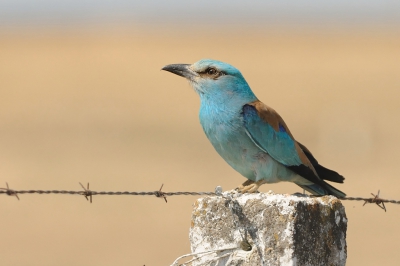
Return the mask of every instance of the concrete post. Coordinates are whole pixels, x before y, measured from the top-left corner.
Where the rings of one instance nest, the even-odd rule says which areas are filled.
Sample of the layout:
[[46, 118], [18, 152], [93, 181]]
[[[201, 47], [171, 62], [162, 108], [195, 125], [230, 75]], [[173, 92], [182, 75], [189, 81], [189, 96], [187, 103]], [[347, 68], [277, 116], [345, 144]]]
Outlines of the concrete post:
[[214, 266], [237, 265], [246, 266], [265, 265], [345, 265], [347, 254], [346, 236], [347, 220], [344, 207], [338, 199], [332, 196], [327, 196], [316, 198], [300, 195], [282, 195], [270, 193], [243, 194], [226, 192], [219, 196], [199, 198], [194, 204], [190, 232], [190, 240], [192, 252], [196, 254], [190, 265], [210, 265]]

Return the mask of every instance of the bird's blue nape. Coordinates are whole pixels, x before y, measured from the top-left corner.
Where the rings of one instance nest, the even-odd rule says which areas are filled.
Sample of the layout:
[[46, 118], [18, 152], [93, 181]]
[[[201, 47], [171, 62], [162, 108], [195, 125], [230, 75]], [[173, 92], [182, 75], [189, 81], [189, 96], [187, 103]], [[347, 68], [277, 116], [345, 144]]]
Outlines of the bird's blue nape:
[[246, 103], [257, 99], [239, 70], [231, 65], [220, 61], [209, 59], [203, 59], [189, 66], [190, 70], [198, 74], [197, 76], [193, 77], [191, 84], [195, 91], [200, 95], [201, 101], [205, 104], [212, 102], [219, 105], [224, 104], [228, 108], [230, 105], [232, 109], [234, 106], [238, 107]]

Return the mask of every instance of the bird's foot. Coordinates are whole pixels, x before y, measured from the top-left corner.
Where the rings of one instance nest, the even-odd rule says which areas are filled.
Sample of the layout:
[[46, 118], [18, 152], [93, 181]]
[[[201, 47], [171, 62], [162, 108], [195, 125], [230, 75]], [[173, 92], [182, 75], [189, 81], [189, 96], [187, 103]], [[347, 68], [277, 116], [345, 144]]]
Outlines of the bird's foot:
[[247, 180], [241, 185], [239, 185], [239, 186], [236, 190], [241, 193], [253, 193], [257, 192], [259, 187], [263, 184], [266, 183], [265, 180], [260, 180], [256, 182], [255, 182], [251, 180]]

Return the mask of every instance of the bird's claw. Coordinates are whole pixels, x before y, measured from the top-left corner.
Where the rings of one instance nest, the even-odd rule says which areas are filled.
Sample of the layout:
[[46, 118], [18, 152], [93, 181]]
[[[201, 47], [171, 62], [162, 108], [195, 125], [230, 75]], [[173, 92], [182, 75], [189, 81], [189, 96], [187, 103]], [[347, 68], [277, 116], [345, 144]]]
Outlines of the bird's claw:
[[248, 180], [243, 183], [243, 184], [238, 186], [235, 190], [241, 193], [258, 193], [258, 189], [261, 185], [265, 183], [265, 180], [260, 180], [256, 182], [255, 182], [251, 180]]

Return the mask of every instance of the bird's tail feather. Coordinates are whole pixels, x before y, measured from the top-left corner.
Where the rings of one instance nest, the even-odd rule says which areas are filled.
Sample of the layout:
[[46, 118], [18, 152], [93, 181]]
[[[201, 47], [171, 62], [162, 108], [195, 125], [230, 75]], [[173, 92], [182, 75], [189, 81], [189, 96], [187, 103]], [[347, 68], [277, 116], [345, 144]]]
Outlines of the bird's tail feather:
[[319, 164], [318, 162], [312, 154], [304, 145], [299, 142], [297, 142], [313, 166], [317, 173], [320, 178], [334, 182], [341, 183], [343, 183], [345, 178], [341, 175], [336, 172], [325, 167]]
[[322, 166], [318, 164], [317, 165], [313, 165], [318, 174], [320, 178], [334, 182], [341, 183], [343, 183], [345, 178], [341, 175], [334, 171]]
[[307, 191], [313, 194], [314, 195], [318, 195], [322, 196], [327, 195], [332, 195], [338, 198], [342, 198], [346, 197], [346, 194], [343, 192], [337, 189], [329, 184], [325, 182], [322, 183], [324, 183], [324, 187], [321, 186], [317, 184], [307, 185], [298, 185]]

